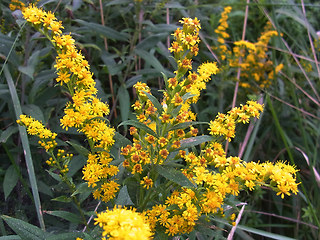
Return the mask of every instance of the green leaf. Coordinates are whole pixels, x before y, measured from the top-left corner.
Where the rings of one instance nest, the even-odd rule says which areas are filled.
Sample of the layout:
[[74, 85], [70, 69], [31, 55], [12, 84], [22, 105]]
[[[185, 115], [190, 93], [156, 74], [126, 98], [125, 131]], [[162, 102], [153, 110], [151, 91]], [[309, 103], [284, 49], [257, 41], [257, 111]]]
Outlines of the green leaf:
[[73, 200], [69, 197], [65, 196], [60, 196], [58, 197], [50, 200], [52, 201], [65, 202], [65, 203], [70, 202]]
[[6, 171], [3, 183], [3, 189], [5, 196], [5, 200], [7, 200], [7, 198], [10, 194], [16, 185], [18, 181], [19, 176], [18, 175], [13, 165], [11, 165]]
[[76, 187], [76, 191], [70, 196], [76, 196], [74, 195], [80, 194], [85, 192], [89, 192], [87, 191], [91, 192], [91, 189], [89, 188], [87, 183], [85, 182], [80, 184]]
[[106, 37], [111, 39], [116, 40], [128, 41], [129, 37], [128, 34], [121, 33], [109, 27], [103, 26], [102, 25], [91, 22], [88, 22], [78, 19], [74, 21], [86, 27], [88, 31], [92, 32], [93, 31]]
[[[19, 126], [19, 131], [22, 144], [24, 152], [28, 174], [33, 196], [38, 219], [40, 223], [41, 228], [45, 230], [45, 227], [43, 217], [41, 211], [41, 205], [37, 184], [34, 168], [31, 153], [29, 142], [27, 135], [26, 129], [22, 126]], [[14, 83], [11, 75], [9, 71], [7, 66], [3, 66], [5, 77], [7, 81], [9, 88], [11, 97], [13, 104], [13, 106], [15, 113], [17, 120], [22, 113], [22, 112], [20, 103]]]
[[69, 170], [67, 174], [68, 177], [72, 177], [75, 174], [81, 169], [82, 169], [85, 164], [86, 164], [87, 160], [87, 158], [85, 156], [81, 155], [76, 155], [78, 156], [74, 156], [70, 161], [68, 165]]
[[208, 124], [208, 122], [183, 122], [185, 123], [180, 123], [173, 126], [168, 129], [168, 131], [179, 129], [185, 129], [191, 126], [201, 124]]
[[[83, 238], [85, 234], [81, 232], [76, 232], [78, 233], [64, 233], [51, 235], [47, 237], [46, 236], [46, 240], [74, 240], [78, 237], [79, 237]], [[88, 240], [86, 239], [90, 240], [91, 239], [85, 238], [84, 239]]]
[[137, 44], [136, 47], [138, 49], [144, 50], [148, 50], [156, 46], [158, 42], [162, 41], [164, 39], [168, 36], [168, 33], [157, 33], [159, 34], [154, 34], [146, 38]]
[[115, 145], [120, 148], [123, 147], [128, 146], [126, 145], [130, 145], [132, 144], [131, 141], [119, 133], [117, 132], [115, 132], [114, 138], [115, 142]]
[[21, 240], [21, 238], [17, 235], [10, 235], [8, 236], [4, 236], [0, 237], [0, 240]]
[[14, 126], [10, 126], [5, 130], [1, 133], [0, 139], [0, 143], [5, 143], [11, 135], [17, 132], [18, 132], [18, 128], [15, 124]]
[[238, 225], [237, 228], [248, 232], [252, 233], [269, 238], [279, 240], [293, 240], [295, 239], [284, 236], [268, 232], [253, 228], [240, 225]]
[[187, 101], [186, 100], [191, 98], [197, 95], [193, 94], [192, 94], [188, 92], [189, 93], [184, 94], [182, 97], [183, 101]]
[[84, 156], [88, 156], [89, 152], [90, 154], [89, 150], [77, 143], [69, 141], [67, 141], [65, 142], [72, 146], [75, 150], [75, 151]]
[[120, 106], [120, 110], [121, 116], [122, 121], [124, 121], [128, 120], [130, 109], [130, 96], [128, 92], [128, 91], [124, 85], [121, 85], [118, 92], [118, 97]]
[[47, 170], [45, 171], [48, 172], [49, 175], [57, 181], [60, 182], [62, 181], [60, 176], [59, 175], [59, 174], [54, 173], [50, 170], [51, 171]]
[[128, 192], [127, 186], [125, 186], [127, 185], [123, 186], [119, 192], [118, 196], [116, 200], [115, 205], [124, 205], [122, 206], [129, 205], [134, 205], [134, 203], [132, 201]]
[[39, 106], [33, 104], [30, 104], [22, 106], [22, 110], [26, 115], [30, 116], [35, 119], [42, 122], [42, 123], [46, 122], [44, 120], [44, 116], [42, 111]]
[[155, 169], [159, 174], [167, 179], [176, 183], [181, 186], [186, 187], [195, 187], [185, 175], [180, 171], [170, 167], [157, 165], [156, 164]]
[[208, 135], [201, 135], [203, 136], [198, 136], [185, 139], [180, 141], [181, 143], [181, 148], [180, 146], [179, 150], [182, 149], [189, 148], [200, 144], [204, 142], [209, 142], [214, 140], [214, 138]]
[[80, 216], [73, 213], [72, 213], [65, 211], [45, 211], [45, 213], [50, 215], [58, 217], [66, 220], [70, 222], [76, 223], [78, 224], [82, 222]]
[[134, 49], [135, 53], [142, 58], [149, 64], [159, 72], [165, 73], [166, 71], [159, 61], [155, 56], [148, 52], [144, 50], [140, 49]]
[[118, 125], [118, 128], [123, 125], [125, 126], [127, 125], [131, 125], [137, 128], [138, 129], [144, 130], [146, 132], [155, 137], [157, 137], [157, 134], [150, 128], [144, 124], [136, 120], [130, 120], [123, 122]]
[[45, 238], [45, 232], [36, 226], [30, 224], [26, 222], [19, 219], [14, 218], [4, 215], [1, 216], [4, 220], [16, 234], [17, 234], [24, 240], [44, 240]]
[[163, 111], [163, 108], [159, 101], [152, 95], [144, 91], [144, 92], [148, 98], [153, 104], [157, 109], [157, 112], [161, 115]]
[[129, 0], [114, 0], [109, 2], [104, 6], [109, 6], [116, 5], [125, 4], [123, 3], [128, 4], [132, 2]]

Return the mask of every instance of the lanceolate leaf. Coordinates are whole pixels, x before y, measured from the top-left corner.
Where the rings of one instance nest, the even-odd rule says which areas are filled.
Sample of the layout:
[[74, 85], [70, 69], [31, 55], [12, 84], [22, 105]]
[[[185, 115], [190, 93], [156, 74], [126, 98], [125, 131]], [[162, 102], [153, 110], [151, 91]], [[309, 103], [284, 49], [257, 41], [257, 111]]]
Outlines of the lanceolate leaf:
[[203, 136], [198, 136], [189, 138], [182, 140], [181, 141], [181, 147], [178, 149], [183, 149], [192, 147], [200, 144], [204, 142], [209, 142], [214, 140], [214, 138], [208, 135], [201, 135]]
[[76, 22], [86, 27], [88, 31], [93, 31], [98, 33], [106, 37], [111, 39], [116, 40], [128, 41], [128, 35], [123, 33], [121, 33], [109, 27], [100, 25], [96, 23], [83, 21], [84, 20], [77, 19]]
[[150, 128], [144, 124], [136, 120], [127, 120], [129, 121], [122, 122], [122, 123], [118, 125], [118, 127], [122, 126], [129, 125], [133, 126], [139, 129], [143, 130], [153, 136], [157, 137], [157, 134]]
[[181, 186], [186, 187], [195, 187], [185, 175], [180, 171], [170, 167], [163, 166], [157, 165], [155, 168], [156, 171], [162, 176], [171, 181], [176, 183]]
[[[54, 234], [50, 236], [46, 237], [46, 240], [69, 240], [73, 239], [72, 240], [77, 238], [78, 237], [83, 237], [85, 234], [81, 232], [76, 232], [78, 233], [68, 233]], [[90, 239], [86, 237], [87, 238], [83, 238], [85, 239], [88, 240], [86, 239], [90, 240]]]
[[118, 92], [118, 97], [120, 105], [120, 109], [121, 117], [122, 121], [124, 121], [128, 120], [128, 118], [130, 110], [130, 96], [127, 89], [126, 89], [125, 85], [121, 85]]
[[22, 238], [17, 235], [11, 235], [7, 236], [4, 236], [0, 237], [0, 240], [22, 240], [20, 239]]
[[157, 110], [160, 115], [162, 114], [163, 110], [162, 106], [156, 98], [152, 95], [146, 92], [144, 92], [148, 98], [153, 104], [157, 109]]
[[[19, 131], [22, 144], [24, 151], [25, 158], [28, 171], [29, 178], [35, 205], [38, 218], [40, 225], [42, 229], [45, 229], [45, 226], [41, 210], [41, 204], [38, 189], [37, 182], [34, 169], [31, 153], [29, 142], [27, 135], [26, 129], [24, 127], [20, 126], [19, 127]], [[11, 75], [9, 71], [7, 66], [4, 66], [4, 72], [9, 88], [10, 92], [16, 117], [18, 119], [22, 112], [20, 103], [14, 83]]]
[[13, 165], [11, 165], [7, 170], [4, 178], [3, 185], [3, 189], [5, 196], [5, 201], [9, 195], [16, 185], [18, 181], [19, 176]]
[[165, 73], [166, 72], [164, 68], [156, 57], [150, 53], [144, 50], [140, 49], [135, 49], [135, 53], [145, 60], [145, 61], [149, 64], [159, 72]]
[[204, 124], [209, 124], [206, 122], [183, 122], [185, 123], [180, 123], [173, 126], [168, 129], [168, 131], [179, 129], [184, 129], [191, 126], [195, 125]]
[[4, 215], [2, 215], [2, 217], [5, 221], [15, 233], [19, 235], [23, 240], [44, 240], [45, 238], [45, 232], [39, 228], [35, 226], [23, 221], [19, 219], [14, 218]]
[[78, 224], [82, 222], [80, 216], [81, 215], [76, 215], [76, 214], [65, 211], [47, 211], [44, 213], [46, 213], [50, 215], [58, 217], [66, 220], [70, 222], [77, 223], [78, 223]]

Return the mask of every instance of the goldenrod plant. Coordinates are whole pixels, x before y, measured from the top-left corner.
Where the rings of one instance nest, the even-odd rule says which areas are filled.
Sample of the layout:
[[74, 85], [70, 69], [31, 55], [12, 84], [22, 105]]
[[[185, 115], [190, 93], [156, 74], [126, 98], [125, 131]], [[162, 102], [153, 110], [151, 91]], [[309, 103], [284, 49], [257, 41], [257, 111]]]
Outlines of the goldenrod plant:
[[278, 36], [278, 32], [272, 29], [270, 22], [267, 22], [264, 30], [261, 34], [257, 41], [253, 43], [246, 40], [235, 41], [231, 44], [226, 42], [228, 38], [230, 42], [230, 36], [227, 32], [229, 26], [227, 22], [228, 16], [232, 10], [232, 6], [227, 6], [221, 14], [221, 17], [219, 21], [219, 26], [215, 29], [215, 33], [218, 35], [217, 40], [217, 46], [212, 48], [218, 52], [219, 58], [227, 65], [223, 68], [228, 70], [228, 67], [236, 68], [240, 68], [241, 70], [239, 85], [242, 87], [250, 89], [257, 93], [270, 86], [278, 73], [282, 70], [284, 65], [281, 63], [276, 66], [270, 58], [268, 52], [268, 44], [273, 36]]
[[[195, 67], [192, 60], [199, 54], [199, 34], [201, 27], [199, 19], [186, 17], [179, 21], [183, 25], [177, 28], [173, 35], [174, 40], [169, 48], [172, 53], [177, 66], [172, 77], [163, 76], [165, 86], [159, 101], [146, 82], [137, 82], [134, 87], [138, 99], [132, 105], [136, 119], [121, 122], [118, 127], [129, 126], [130, 139], [123, 140], [106, 118], [110, 112], [108, 104], [98, 98], [96, 85], [88, 62], [76, 45], [71, 33], [63, 33], [63, 24], [51, 13], [31, 4], [22, 11], [23, 16], [36, 30], [49, 39], [57, 53], [54, 66], [58, 76], [55, 81], [67, 91], [71, 100], [64, 106], [64, 115], [60, 120], [61, 127], [67, 131], [73, 128], [85, 136], [88, 150], [82, 150], [87, 162], [82, 170], [83, 179], [92, 192], [93, 198], [102, 202], [105, 209], [94, 214], [95, 225], [100, 226], [100, 239], [167, 239], [178, 236], [186, 236], [204, 227], [210, 230], [213, 220], [228, 222], [236, 228], [236, 215], [238, 211], [234, 203], [240, 191], [251, 191], [263, 186], [275, 191], [282, 198], [298, 193], [297, 168], [283, 161], [273, 162], [244, 162], [237, 156], [228, 156], [223, 146], [226, 141], [230, 142], [235, 136], [237, 124], [246, 124], [253, 118], [259, 118], [264, 106], [255, 101], [250, 100], [226, 113], [220, 113], [208, 123], [197, 121], [197, 116], [192, 110], [192, 104], [196, 104], [207, 84], [219, 70], [215, 62], [205, 62]], [[44, 127], [42, 123], [26, 115], [21, 115], [17, 122], [26, 127], [28, 134], [38, 136], [40, 146], [44, 148], [50, 157], [46, 162], [51, 169], [69, 188], [69, 197], [76, 205], [82, 218], [82, 222], [86, 227], [78, 239], [92, 239], [90, 219], [83, 210], [77, 194], [81, 191], [68, 175], [69, 163], [75, 160], [72, 153], [67, 153], [63, 146], [58, 144], [59, 135]], [[222, 38], [227, 36], [222, 32], [227, 28], [225, 15], [218, 32]], [[201, 124], [206, 126], [208, 135], [200, 134], [197, 128]], [[117, 143], [121, 161], [117, 162], [114, 155]], [[261, 38], [260, 42], [267, 43], [268, 41]], [[120, 197], [125, 199], [120, 205]]]

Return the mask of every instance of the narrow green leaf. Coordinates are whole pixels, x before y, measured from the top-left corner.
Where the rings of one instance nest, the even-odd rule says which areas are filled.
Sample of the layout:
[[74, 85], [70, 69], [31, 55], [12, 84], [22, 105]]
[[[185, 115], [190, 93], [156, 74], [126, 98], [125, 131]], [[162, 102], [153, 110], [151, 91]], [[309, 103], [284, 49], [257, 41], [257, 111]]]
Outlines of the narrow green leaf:
[[187, 101], [186, 100], [191, 98], [197, 95], [193, 94], [192, 94], [188, 92], [189, 93], [184, 94], [182, 97], [183, 101]]
[[10, 235], [8, 236], [4, 236], [0, 237], [0, 240], [21, 240], [21, 238], [17, 235]]
[[54, 173], [50, 170], [51, 171], [47, 170], [45, 171], [53, 178], [57, 181], [60, 182], [62, 181], [59, 175], [55, 173]]
[[[26, 130], [23, 126], [19, 126], [19, 131], [23, 148], [24, 150], [25, 158], [28, 171], [29, 178], [35, 205], [38, 218], [40, 225], [42, 229], [45, 229], [45, 227], [41, 209], [41, 204], [38, 190], [36, 178], [32, 159], [29, 143]], [[17, 120], [22, 113], [22, 112], [20, 103], [14, 83], [10, 73], [7, 66], [4, 66], [4, 73], [9, 87], [10, 93], [11, 96]]]
[[123, 122], [118, 125], [118, 129], [121, 126], [131, 125], [139, 129], [143, 130], [153, 136], [157, 137], [157, 135], [152, 129], [148, 127], [144, 124], [136, 120], [129, 120], [124, 122]]
[[3, 183], [3, 189], [5, 196], [5, 200], [7, 200], [7, 198], [10, 194], [16, 185], [18, 181], [19, 177], [18, 174], [15, 169], [13, 165], [11, 165], [6, 171]]
[[1, 133], [0, 139], [0, 143], [5, 143], [11, 135], [17, 132], [18, 131], [18, 127], [16, 126], [9, 126], [6, 130]]
[[268, 232], [253, 228], [244, 226], [242, 225], [238, 225], [237, 228], [248, 232], [252, 233], [269, 238], [279, 240], [293, 240], [295, 239], [291, 238], [277, 234], [272, 233]]
[[137, 44], [136, 47], [137, 49], [148, 50], [156, 46], [158, 42], [162, 41], [164, 39], [168, 36], [168, 33], [157, 33], [159, 34], [154, 34], [146, 38]]
[[54, 216], [67, 220], [67, 221], [79, 224], [82, 222], [80, 216], [81, 215], [76, 215], [76, 214], [65, 211], [45, 211], [45, 213], [50, 215]]
[[120, 110], [121, 116], [122, 121], [124, 121], [128, 120], [130, 109], [130, 98], [129, 93], [125, 86], [123, 85], [121, 85], [118, 92], [118, 97], [120, 106]]
[[150, 53], [144, 50], [140, 49], [135, 49], [135, 53], [142, 58], [149, 64], [159, 72], [165, 73], [166, 71], [162, 65], [156, 57]]
[[[85, 234], [81, 232], [77, 232], [79, 233], [64, 233], [51, 235], [46, 237], [46, 240], [74, 240], [78, 237], [83, 238]], [[84, 239], [88, 240], [86, 239], [91, 240], [88, 238], [84, 238]]]
[[133, 205], [133, 203], [128, 192], [127, 185], [126, 185], [122, 187], [118, 194], [118, 196], [116, 200], [115, 205], [124, 205], [122, 206], [129, 205]]
[[163, 108], [159, 101], [152, 95], [146, 92], [144, 92], [148, 98], [153, 104], [157, 109], [157, 112], [161, 115], [163, 111]]
[[208, 135], [201, 135], [203, 136], [198, 136], [189, 138], [182, 140], [181, 141], [181, 147], [178, 149], [183, 149], [188, 148], [199, 145], [200, 144], [204, 142], [209, 142], [214, 140], [214, 138]]
[[81, 169], [82, 169], [85, 164], [86, 164], [87, 160], [88, 159], [84, 156], [79, 154], [79, 155], [73, 157], [70, 161], [68, 165], [69, 171], [67, 174], [68, 177], [72, 177], [75, 174]]
[[58, 197], [50, 200], [52, 201], [65, 202], [65, 203], [70, 202], [73, 200], [69, 197], [65, 196], [60, 196]]
[[109, 2], [105, 5], [106, 7], [109, 6], [117, 5], [124, 4], [130, 4], [131, 3], [130, 0], [114, 0]]
[[89, 152], [89, 150], [77, 143], [69, 141], [67, 141], [65, 142], [72, 146], [75, 150], [75, 151], [84, 156], [88, 156]]
[[168, 129], [168, 131], [179, 129], [185, 129], [191, 126], [195, 125], [204, 124], [208, 124], [208, 122], [183, 122], [185, 123], [180, 123], [173, 126]]
[[53, 193], [50, 186], [49, 186], [45, 183], [41, 181], [38, 181], [38, 184], [39, 192], [43, 193], [51, 197], [53, 197]]
[[156, 167], [155, 165], [155, 170], [162, 176], [171, 181], [176, 183], [181, 186], [186, 187], [196, 187], [190, 181], [182, 172], [171, 167], [169, 167], [157, 165]]
[[39, 228], [26, 222], [19, 219], [14, 218], [4, 215], [1, 216], [4, 220], [16, 234], [17, 234], [24, 240], [44, 240], [45, 238], [45, 232]]
[[93, 31], [98, 33], [106, 37], [111, 39], [116, 40], [128, 41], [129, 37], [128, 34], [121, 33], [109, 27], [98, 24], [92, 22], [88, 22], [78, 19], [74, 20], [74, 21], [86, 27], [88, 31], [92, 32]]
[[42, 123], [46, 122], [44, 120], [44, 116], [42, 111], [39, 106], [33, 104], [30, 104], [22, 106], [22, 111], [27, 115], [32, 117], [37, 120], [42, 122]]
[[114, 141], [115, 139], [115, 146], [116, 144], [119, 148], [124, 147], [128, 145], [131, 145], [132, 144], [131, 141], [119, 133], [117, 132], [115, 132]]
[[80, 184], [76, 187], [76, 191], [70, 196], [76, 196], [74, 195], [80, 194], [85, 192], [89, 192], [87, 191], [91, 192], [91, 189], [89, 188], [87, 183], [85, 182]]

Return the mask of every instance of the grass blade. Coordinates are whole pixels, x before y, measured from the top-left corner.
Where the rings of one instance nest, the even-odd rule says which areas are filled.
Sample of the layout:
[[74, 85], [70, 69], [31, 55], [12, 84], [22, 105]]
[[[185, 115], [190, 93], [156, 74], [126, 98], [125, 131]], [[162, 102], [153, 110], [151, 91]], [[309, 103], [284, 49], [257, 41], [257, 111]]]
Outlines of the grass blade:
[[[29, 178], [35, 205], [38, 218], [40, 225], [40, 226], [44, 231], [45, 227], [41, 208], [41, 204], [38, 189], [33, 163], [31, 155], [30, 147], [28, 139], [26, 130], [23, 126], [19, 126], [19, 131], [24, 151], [25, 158], [28, 171]], [[17, 119], [19, 118], [19, 117], [22, 113], [21, 107], [14, 83], [10, 73], [7, 66], [6, 67], [5, 65], [4, 70], [5, 77], [7, 81], [9, 89], [13, 104], [14, 109]]]

